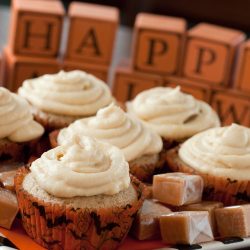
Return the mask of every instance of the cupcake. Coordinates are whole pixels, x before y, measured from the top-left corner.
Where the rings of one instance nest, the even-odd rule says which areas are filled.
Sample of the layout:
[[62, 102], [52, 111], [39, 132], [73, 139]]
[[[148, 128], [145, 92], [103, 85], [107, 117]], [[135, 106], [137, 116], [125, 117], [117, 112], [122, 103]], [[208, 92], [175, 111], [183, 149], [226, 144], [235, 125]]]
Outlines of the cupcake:
[[121, 149], [125, 156], [125, 159], [129, 162], [130, 172], [143, 181], [150, 181], [155, 170], [160, 169], [162, 166], [164, 161], [164, 157], [161, 152], [162, 150], [162, 141], [159, 135], [144, 125], [136, 118], [126, 113], [119, 107], [113, 104], [112, 104], [107, 107], [100, 109], [94, 117], [77, 120], [68, 127], [60, 130], [60, 132], [55, 132], [51, 134], [52, 145], [62, 145], [75, 135], [84, 136], [89, 136], [97, 138], [97, 139], [116, 146]]
[[142, 92], [135, 97], [135, 99], [127, 103], [127, 111], [137, 117], [161, 136], [163, 140], [165, 149], [168, 149], [176, 145], [197, 133], [210, 128], [219, 126], [220, 122], [217, 113], [206, 103], [196, 99], [192, 96], [181, 92], [180, 87], [173, 88], [167, 87], [157, 87]]
[[30, 169], [24, 168], [20, 169], [15, 179], [15, 184], [18, 202], [22, 218], [23, 225], [28, 235], [38, 243], [44, 247], [51, 249], [116, 249], [126, 236], [131, 226], [132, 221], [142, 204], [144, 197], [144, 186], [134, 177], [130, 178], [128, 164], [125, 160], [121, 151], [117, 148], [89, 137], [75, 137], [73, 141], [45, 152], [41, 157], [32, 163]]
[[77, 119], [95, 115], [98, 110], [110, 104], [113, 100], [111, 93], [107, 84], [93, 76], [82, 71], [76, 70], [75, 71], [67, 72], [61, 71], [56, 74], [46, 75], [33, 79], [26, 80], [18, 90], [18, 94], [28, 100], [32, 107], [32, 111], [36, 120], [40, 123], [49, 131], [65, 127]]
[[38, 123], [33, 120], [33, 117], [30, 111], [29, 106], [26, 100], [2, 87], [0, 87], [0, 161], [8, 160], [15, 161], [23, 161], [27, 159], [31, 150], [44, 132], [44, 128]]
[[170, 150], [167, 154], [167, 161], [169, 166], [173, 171], [177, 171], [189, 173], [198, 174], [203, 177], [205, 184], [204, 198], [210, 200], [215, 200], [220, 201], [227, 205], [238, 204], [250, 202], [250, 129], [246, 127], [235, 124], [229, 126], [209, 129], [192, 137], [186, 141], [179, 147]]

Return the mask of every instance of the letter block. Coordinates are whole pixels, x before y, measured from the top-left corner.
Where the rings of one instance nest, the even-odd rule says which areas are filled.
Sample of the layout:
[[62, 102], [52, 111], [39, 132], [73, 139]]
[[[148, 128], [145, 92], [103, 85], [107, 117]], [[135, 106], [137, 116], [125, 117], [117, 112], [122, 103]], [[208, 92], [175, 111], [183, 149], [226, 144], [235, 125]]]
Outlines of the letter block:
[[11, 49], [13, 54], [27, 56], [55, 57], [58, 53], [60, 45], [60, 41], [63, 21], [64, 11], [63, 4], [59, 1], [46, 1], [38, 0], [34, 1], [26, 0], [13, 0], [12, 4], [12, 14], [10, 31], [9, 38], [9, 46]]
[[196, 81], [191, 80], [184, 78], [179, 77], [167, 76], [166, 78], [165, 76], [165, 81], [164, 86], [169, 87], [173, 87], [180, 86], [182, 91], [193, 96], [197, 99], [209, 102], [211, 94], [211, 89], [209, 85], [207, 85], [200, 83]]
[[86, 60], [91, 63], [99, 63], [109, 65], [111, 60], [113, 48], [117, 29], [119, 20], [119, 13], [117, 8], [85, 3], [71, 2], [69, 9], [69, 13], [70, 22], [69, 31], [66, 54], [67, 59], [79, 60], [85, 62]]
[[247, 41], [241, 45], [240, 52], [239, 60], [237, 64], [237, 68], [236, 72], [235, 79], [234, 83], [237, 88], [250, 93], [250, 50], [250, 40]]
[[21, 84], [24, 80], [37, 77], [44, 74], [50, 74], [57, 73], [60, 68], [60, 64], [58, 60], [53, 58], [27, 57], [21, 56], [17, 56], [12, 54], [9, 48], [4, 48], [3, 55], [3, 67], [4, 71], [3, 82], [5, 87], [12, 91], [16, 91]]
[[230, 89], [214, 88], [211, 98], [211, 106], [215, 109], [219, 116], [223, 125], [229, 125], [234, 122], [235, 123], [243, 125], [249, 127], [250, 125], [250, 94], [246, 94], [239, 91]]
[[80, 62], [80, 63], [75, 61], [69, 60], [64, 60], [63, 63], [63, 69], [66, 71], [77, 70], [77, 69], [85, 71], [88, 73], [92, 74], [105, 82], [107, 82], [108, 78], [109, 68], [110, 67], [106, 65], [94, 64], [84, 63]]
[[121, 102], [125, 102], [132, 99], [139, 93], [144, 90], [162, 85], [164, 80], [160, 77], [156, 75], [149, 74], [145, 74], [133, 71], [128, 65], [127, 63], [122, 64], [116, 68], [116, 69], [113, 82], [113, 94], [116, 98], [117, 100]]
[[132, 63], [134, 69], [139, 71], [151, 73], [168, 74], [177, 74], [180, 64], [181, 55], [183, 50], [184, 42], [184, 33], [186, 29], [186, 23], [185, 19], [142, 13], [141, 13], [136, 16], [136, 19], [134, 33], [133, 56]]
[[186, 46], [184, 67], [183, 70], [183, 75], [188, 78], [192, 79], [199, 80], [206, 82], [210, 84], [219, 85], [228, 85], [230, 78], [237, 47], [245, 38], [245, 34], [240, 31], [226, 28], [205, 23], [201, 23], [188, 31]]

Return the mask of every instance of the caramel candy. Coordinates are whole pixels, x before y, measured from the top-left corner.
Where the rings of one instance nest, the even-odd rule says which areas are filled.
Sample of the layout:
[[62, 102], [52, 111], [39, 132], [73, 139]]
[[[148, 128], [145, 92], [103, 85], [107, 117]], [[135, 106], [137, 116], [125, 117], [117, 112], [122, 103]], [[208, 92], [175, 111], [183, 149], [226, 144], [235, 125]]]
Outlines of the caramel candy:
[[14, 182], [14, 178], [16, 174], [16, 170], [11, 170], [13, 171], [0, 172], [0, 185], [2, 185], [2, 187], [11, 191], [15, 192]]
[[180, 206], [186, 204], [195, 203], [201, 201], [202, 194], [203, 190], [203, 181], [201, 177], [197, 175], [191, 175], [183, 173], [165, 173], [167, 174], [154, 175], [153, 182], [153, 197], [163, 203], [169, 204], [175, 206]]
[[203, 202], [192, 204], [187, 205], [180, 207], [180, 210], [183, 211], [208, 211], [209, 215], [209, 219], [214, 236], [215, 235], [217, 235], [217, 231], [215, 217], [214, 213], [215, 209], [224, 207], [222, 202], [212, 201], [203, 201]]
[[0, 226], [5, 228], [10, 229], [13, 222], [17, 214], [18, 210], [18, 205], [16, 197], [16, 195], [12, 192], [8, 190], [1, 188], [0, 189]]
[[144, 202], [142, 207], [138, 213], [136, 217], [132, 228], [132, 232], [135, 237], [139, 240], [154, 239], [160, 239], [159, 217], [162, 215], [166, 215], [172, 212], [171, 211], [171, 210], [163, 205], [153, 200], [147, 199]]
[[223, 208], [219, 208], [215, 210], [215, 215], [218, 229], [220, 236], [225, 237], [237, 236], [242, 237], [246, 237], [250, 236], [250, 204], [245, 204], [247, 205], [233, 206]]
[[160, 227], [162, 239], [165, 242], [169, 244], [193, 244], [211, 241], [213, 240], [213, 235], [209, 221], [209, 215], [207, 211], [185, 211], [183, 212], [177, 212], [166, 215], [160, 217]]

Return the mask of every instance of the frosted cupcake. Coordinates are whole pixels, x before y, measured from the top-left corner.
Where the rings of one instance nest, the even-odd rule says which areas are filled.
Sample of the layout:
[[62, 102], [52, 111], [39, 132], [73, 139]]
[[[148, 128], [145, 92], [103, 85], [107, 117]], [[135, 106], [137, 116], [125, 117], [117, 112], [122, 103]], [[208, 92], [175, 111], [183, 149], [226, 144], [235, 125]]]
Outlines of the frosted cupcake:
[[53, 146], [62, 145], [75, 135], [84, 136], [91, 136], [110, 144], [116, 146], [121, 149], [125, 156], [125, 159], [129, 162], [130, 172], [143, 181], [150, 181], [151, 178], [155, 170], [160, 168], [163, 164], [164, 158], [161, 153], [162, 149], [162, 141], [159, 135], [144, 125], [136, 118], [126, 113], [119, 107], [112, 104], [107, 107], [99, 110], [96, 115], [97, 116], [78, 120], [73, 123], [68, 127], [63, 129], [59, 132], [55, 132], [50, 135]]
[[27, 99], [32, 107], [32, 111], [36, 120], [42, 124], [48, 131], [55, 129], [65, 127], [77, 119], [95, 115], [98, 110], [110, 104], [113, 100], [108, 86], [102, 81], [91, 75], [79, 70], [68, 72], [61, 71], [56, 74], [46, 75], [33, 79], [26, 80], [18, 91], [19, 95]]
[[178, 149], [178, 147], [171, 150], [167, 153], [167, 161], [170, 168], [174, 171], [178, 171], [197, 174], [201, 175], [205, 182], [205, 198], [221, 201], [228, 205], [233, 204], [246, 203], [250, 201], [250, 129], [233, 123], [231, 126], [210, 129], [192, 137], [186, 141]]
[[15, 180], [16, 191], [24, 228], [29, 236], [33, 238], [36, 242], [49, 249], [115, 249], [127, 235], [134, 217], [141, 205], [144, 198], [144, 186], [135, 178], [130, 179], [128, 163], [126, 162], [122, 153], [118, 148], [95, 140], [89, 137], [75, 137], [74, 141], [69, 143], [55, 148], [43, 154], [40, 158], [33, 162], [29, 170], [25, 168], [21, 169]]
[[192, 96], [181, 92], [180, 87], [173, 88], [165, 87], [157, 87], [142, 92], [135, 97], [135, 99], [127, 103], [127, 111], [132, 114], [133, 114], [145, 123], [149, 127], [159, 134], [163, 138], [164, 144], [164, 148], [167, 149], [176, 145], [197, 133], [198, 133], [209, 128], [220, 126], [220, 122], [218, 116], [212, 108], [205, 102], [197, 100]]
[[27, 159], [31, 150], [31, 149], [44, 132], [44, 128], [38, 123], [34, 121], [27, 102], [25, 99], [13, 93], [2, 87], [0, 87], [0, 161], [7, 160], [22, 161]]

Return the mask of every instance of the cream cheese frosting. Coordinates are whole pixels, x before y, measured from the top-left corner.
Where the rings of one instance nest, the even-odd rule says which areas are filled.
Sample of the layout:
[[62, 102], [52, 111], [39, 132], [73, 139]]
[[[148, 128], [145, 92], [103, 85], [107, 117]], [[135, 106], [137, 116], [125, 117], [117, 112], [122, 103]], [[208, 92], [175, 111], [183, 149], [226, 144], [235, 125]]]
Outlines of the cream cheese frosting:
[[250, 129], [246, 127], [234, 124], [230, 126], [210, 129], [193, 136], [182, 144], [179, 150], [179, 155], [180, 159], [191, 167], [199, 171], [213, 175], [218, 176], [228, 177], [228, 178], [241, 180], [250, 179]]
[[192, 96], [181, 92], [180, 87], [173, 88], [165, 87], [157, 87], [142, 92], [135, 97], [135, 99], [127, 103], [127, 108], [128, 112], [133, 114], [143, 121], [146, 125], [150, 127], [161, 136], [167, 139], [185, 139], [199, 132], [212, 127], [216, 127], [220, 125], [220, 122], [217, 114], [207, 103], [197, 100]]
[[91, 75], [79, 70], [76, 70], [68, 72], [61, 71], [56, 74], [48, 74], [37, 78], [24, 81], [23, 85], [19, 88], [18, 93], [36, 107], [46, 112], [59, 115], [78, 116], [88, 116], [93, 115], [101, 108], [106, 106], [112, 102], [113, 100], [109, 87], [102, 81]]
[[99, 110], [96, 115], [96, 116], [88, 118], [81, 119], [76, 121], [66, 128], [62, 129], [59, 133], [57, 140], [58, 144], [61, 145], [65, 143], [73, 136], [77, 134], [82, 136], [86, 135], [89, 136], [94, 137], [105, 142], [116, 146], [122, 150], [124, 154], [127, 161], [131, 161], [145, 155], [157, 154], [161, 151], [162, 147], [162, 141], [159, 135], [158, 135], [153, 131], [145, 126], [137, 119], [131, 115], [127, 114], [119, 107], [113, 104], [112, 104], [107, 107]]
[[111, 145], [98, 141], [95, 138], [74, 136], [69, 143], [61, 146], [59, 146], [46, 152], [40, 158], [33, 162], [30, 169], [33, 176], [41, 188], [42, 188], [50, 194], [59, 197], [91, 196], [100, 194], [111, 195], [115, 194], [129, 187], [130, 183], [129, 169], [128, 164], [125, 160], [124, 156], [119, 149]]
[[0, 139], [6, 138], [14, 142], [24, 142], [29, 141], [35, 139], [39, 137], [44, 133], [44, 129], [41, 125], [34, 121], [31, 113], [29, 107], [29, 105], [26, 100], [2, 87], [0, 87]]

